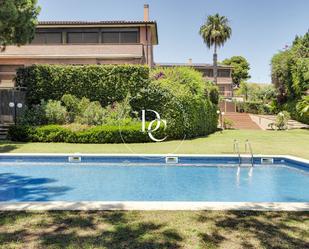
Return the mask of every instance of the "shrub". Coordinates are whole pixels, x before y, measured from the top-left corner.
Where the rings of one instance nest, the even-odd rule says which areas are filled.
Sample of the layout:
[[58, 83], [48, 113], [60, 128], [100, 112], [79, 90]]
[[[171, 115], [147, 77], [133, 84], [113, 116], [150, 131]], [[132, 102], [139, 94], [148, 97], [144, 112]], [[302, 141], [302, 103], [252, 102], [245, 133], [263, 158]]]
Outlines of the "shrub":
[[68, 113], [67, 114], [67, 120], [69, 123], [73, 123], [75, 120], [76, 116], [80, 114], [81, 113], [81, 109], [80, 107], [82, 102], [80, 99], [73, 95], [69, 94], [66, 94], [62, 96], [61, 100], [64, 105], [66, 108]]
[[45, 115], [48, 123], [51, 124], [64, 124], [66, 120], [67, 112], [66, 108], [63, 106], [62, 106], [60, 101], [50, 100], [43, 106], [43, 107], [45, 111]]
[[18, 123], [22, 125], [38, 126], [39, 125], [47, 124], [47, 120], [46, 118], [45, 111], [44, 106], [45, 108], [45, 104], [43, 101], [40, 105], [36, 105], [31, 108], [26, 107], [21, 116], [18, 117]]
[[300, 115], [301, 116], [309, 116], [309, 95], [307, 96], [302, 97], [302, 99], [298, 102], [296, 107], [298, 112]]
[[232, 129], [234, 125], [234, 124], [233, 120], [229, 119], [225, 117], [224, 116], [223, 125], [224, 129]]
[[237, 102], [236, 106], [237, 110], [237, 112], [243, 112], [257, 114], [272, 114], [274, 113], [273, 108], [271, 105], [265, 104], [261, 102]]
[[17, 125], [15, 126], [11, 126], [8, 131], [8, 139], [9, 137], [12, 141], [16, 141], [25, 142], [32, 141], [32, 134], [34, 130], [33, 127], [26, 125]]
[[207, 85], [203, 78], [201, 73], [194, 70], [195, 69], [184, 67], [177, 67], [173, 68], [157, 68], [151, 72], [151, 83], [146, 93], [142, 93], [141, 102], [133, 103], [133, 110], [135, 104], [140, 107], [146, 107], [158, 111], [161, 115], [162, 118], [167, 120], [167, 134], [172, 137], [180, 139], [184, 137], [189, 138], [206, 135], [217, 130], [217, 125], [218, 117], [216, 112], [217, 106], [211, 102], [209, 97], [206, 93]]
[[209, 97], [210, 101], [216, 105], [218, 105], [219, 101], [219, 91], [218, 87], [212, 84], [208, 83], [206, 87], [206, 95]]
[[91, 125], [102, 125], [104, 121], [104, 117], [106, 113], [106, 112], [102, 107], [99, 102], [91, 102], [86, 109], [81, 115], [77, 117], [77, 123]]
[[17, 71], [16, 82], [17, 86], [26, 87], [27, 91], [26, 99], [29, 106], [40, 103], [41, 100], [60, 100], [64, 94], [70, 94], [80, 98], [85, 97], [92, 101], [99, 101], [104, 107], [115, 102], [122, 101], [129, 93], [133, 96], [139, 93], [141, 89], [147, 87], [149, 80], [149, 69], [147, 66], [131, 65], [87, 65], [83, 66], [57, 65], [34, 65], [29, 67], [21, 68]]
[[275, 126], [280, 130], [284, 130], [288, 128], [288, 122], [290, 118], [291, 118], [289, 113], [285, 111], [281, 111], [283, 112], [278, 113], [276, 117]]
[[[122, 142], [130, 143], [151, 142], [150, 138], [148, 137], [147, 133], [142, 133], [140, 123], [136, 124], [132, 124], [124, 126], [101, 126], [91, 127], [87, 129], [75, 130], [69, 129], [72, 128], [67, 126], [53, 125], [48, 125], [39, 127], [19, 126], [14, 126], [10, 127], [9, 132], [9, 136], [11, 140], [16, 141], [49, 142], [56, 142], [79, 143], [124, 143]], [[163, 128], [156, 132], [156, 136], [160, 137], [164, 137], [165, 135]]]
[[290, 101], [282, 105], [281, 104], [281, 109], [286, 111], [289, 112], [292, 118], [300, 122], [307, 124], [309, 124], [309, 115], [305, 113], [304, 113], [299, 109], [301, 108], [297, 108], [298, 105], [298, 107], [302, 106], [298, 103], [301, 103], [297, 100], [293, 100], [295, 101]]

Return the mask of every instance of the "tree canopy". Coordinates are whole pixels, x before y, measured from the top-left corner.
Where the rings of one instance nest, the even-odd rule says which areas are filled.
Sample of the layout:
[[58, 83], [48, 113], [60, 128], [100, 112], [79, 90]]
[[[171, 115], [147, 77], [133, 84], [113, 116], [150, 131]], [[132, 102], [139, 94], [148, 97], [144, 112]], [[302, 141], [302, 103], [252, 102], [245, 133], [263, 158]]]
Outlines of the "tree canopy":
[[231, 27], [229, 25], [229, 21], [226, 16], [221, 16], [217, 13], [218, 14], [208, 16], [206, 21], [204, 25], [202, 25], [199, 32], [203, 39], [205, 44], [210, 48], [215, 45], [219, 47], [224, 45], [225, 42], [231, 37], [232, 31]]
[[37, 0], [0, 0], [0, 49], [4, 50], [7, 45], [22, 45], [27, 43], [31, 41], [34, 37], [35, 27], [37, 23], [37, 17], [41, 9], [37, 5]]
[[200, 28], [199, 34], [202, 36], [204, 43], [208, 46], [206, 47], [210, 48], [214, 45], [213, 63], [214, 69], [214, 82], [216, 85], [217, 81], [217, 47], [219, 47], [223, 46], [226, 41], [231, 37], [232, 31], [231, 27], [229, 25], [229, 21], [226, 16], [221, 16], [217, 13], [218, 14], [208, 16], [206, 21]]
[[282, 102], [284, 102], [300, 98], [309, 90], [309, 31], [303, 36], [297, 36], [291, 46], [279, 52], [273, 56], [271, 64], [272, 68], [272, 80], [275, 85], [280, 91]]
[[240, 56], [234, 56], [229, 59], [225, 59], [222, 63], [225, 65], [229, 65], [233, 66], [232, 74], [233, 82], [235, 85], [239, 86], [242, 81], [246, 81], [247, 80], [251, 77], [249, 74], [250, 66], [248, 62], [244, 57]]
[[273, 85], [267, 84], [261, 84], [251, 83], [241, 82], [239, 87], [236, 92], [235, 91], [236, 96], [244, 96], [244, 97], [246, 101], [261, 102], [266, 104], [270, 103], [276, 98], [277, 92]]
[[[274, 55], [271, 62], [272, 70], [272, 81], [278, 90], [279, 92], [277, 99], [278, 105], [290, 111], [293, 116], [303, 122], [309, 123], [309, 116], [307, 111], [303, 113], [299, 113], [299, 110], [307, 110], [308, 100], [303, 98], [309, 93], [309, 31], [303, 36], [297, 36], [290, 47], [288, 47]], [[296, 108], [297, 105], [300, 108]]]

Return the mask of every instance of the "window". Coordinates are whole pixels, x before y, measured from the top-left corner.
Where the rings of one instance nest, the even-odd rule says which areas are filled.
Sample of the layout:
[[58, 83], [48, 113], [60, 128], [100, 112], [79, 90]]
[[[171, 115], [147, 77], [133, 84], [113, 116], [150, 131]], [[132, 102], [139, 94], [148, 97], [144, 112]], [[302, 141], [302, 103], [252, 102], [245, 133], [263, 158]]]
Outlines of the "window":
[[67, 35], [67, 43], [74, 43], [78, 44], [83, 43], [98, 43], [98, 33], [96, 32], [68, 32]]
[[120, 37], [119, 32], [105, 32], [103, 33], [102, 34], [102, 43], [119, 43], [120, 39]]
[[227, 77], [225, 78], [230, 77], [230, 70], [228, 69], [219, 69], [218, 72], [218, 77]]
[[132, 32], [121, 32], [120, 35], [120, 43], [138, 43], [138, 32], [134, 32], [134, 31]]
[[61, 44], [62, 42], [62, 33], [58, 32], [40, 32], [36, 33], [34, 38], [31, 44]]
[[139, 32], [137, 31], [103, 31], [102, 34], [102, 43], [117, 43], [115, 44], [124, 43], [139, 43]]
[[201, 72], [202, 72], [204, 77], [213, 77], [213, 70], [211, 69], [204, 69], [206, 70], [201, 70]]

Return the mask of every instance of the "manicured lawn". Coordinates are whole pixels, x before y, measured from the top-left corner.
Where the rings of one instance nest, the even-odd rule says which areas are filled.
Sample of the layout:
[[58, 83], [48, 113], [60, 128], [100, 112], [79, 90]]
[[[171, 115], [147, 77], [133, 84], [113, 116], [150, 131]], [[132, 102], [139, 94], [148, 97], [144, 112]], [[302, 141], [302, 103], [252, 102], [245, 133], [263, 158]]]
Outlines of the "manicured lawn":
[[77, 152], [84, 153], [167, 153], [184, 153], [195, 154], [199, 153], [208, 154], [212, 154], [233, 153], [233, 140], [237, 139], [241, 142], [240, 149], [244, 153], [244, 142], [247, 138], [251, 141], [254, 154], [285, 154], [298, 156], [309, 159], [309, 130], [272, 131], [229, 130], [222, 133], [218, 132], [207, 137], [183, 141], [173, 141], [161, 143], [135, 144], [71, 144], [55, 143], [51, 144], [45, 143], [20, 143], [0, 142], [0, 152], [25, 153], [73, 153]]
[[[171, 212], [167, 211], [145, 212], [105, 212], [98, 211], [90, 212], [0, 212], [0, 248], [6, 249], [13, 248], [72, 248], [145, 249], [162, 249], [171, 248], [175, 249], [228, 248], [280, 248], [284, 249], [293, 248], [297, 249], [308, 248], [309, 242], [309, 212], [263, 212], [215, 211], [185, 212], [179, 211]], [[174, 141], [162, 143], [136, 144], [125, 145], [121, 144], [46, 144], [0, 142], [0, 152], [23, 153], [37, 153], [41, 152], [56, 153], [72, 153], [76, 152], [91, 153], [201, 153], [209, 154], [216, 153], [232, 153], [233, 141], [236, 137], [241, 143], [241, 150], [245, 151], [243, 143], [248, 137], [251, 141], [254, 153], [273, 154], [286, 154], [309, 158], [309, 130], [277, 131], [248, 131], [232, 130], [214, 134], [207, 137], [182, 142]], [[179, 146], [178, 152], [173, 150]]]
[[6, 249], [13, 248], [90, 248], [127, 249], [164, 249], [171, 248], [175, 249], [222, 248], [243, 248], [247, 249], [260, 248], [279, 248], [286, 249], [290, 248], [303, 249], [308, 248], [309, 242], [309, 212], [296, 213], [290, 212], [240, 212], [230, 211], [226, 212], [212, 211], [190, 212], [163, 212], [159, 211], [153, 212], [115, 212], [44, 212], [36, 213], [14, 212], [0, 212], [0, 248]]

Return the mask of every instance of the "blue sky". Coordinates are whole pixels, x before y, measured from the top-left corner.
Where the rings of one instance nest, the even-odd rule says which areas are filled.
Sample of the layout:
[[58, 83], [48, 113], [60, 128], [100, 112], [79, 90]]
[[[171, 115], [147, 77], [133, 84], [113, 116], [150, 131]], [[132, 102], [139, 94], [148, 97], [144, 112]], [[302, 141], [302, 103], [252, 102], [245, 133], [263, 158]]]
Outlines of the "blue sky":
[[150, 3], [150, 19], [158, 21], [159, 44], [155, 49], [155, 62], [187, 62], [188, 58], [192, 58], [194, 62], [212, 62], [212, 51], [207, 49], [198, 33], [199, 28], [209, 14], [219, 13], [228, 17], [233, 31], [232, 37], [219, 52], [219, 61], [234, 55], [241, 55], [247, 58], [251, 66], [251, 82], [270, 83], [270, 62], [272, 55], [292, 42], [296, 34], [304, 34], [309, 28], [309, 0], [184, 0], [59, 0], [39, 0], [39, 5], [43, 8], [38, 20], [143, 20], [143, 3]]

